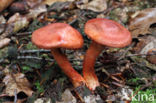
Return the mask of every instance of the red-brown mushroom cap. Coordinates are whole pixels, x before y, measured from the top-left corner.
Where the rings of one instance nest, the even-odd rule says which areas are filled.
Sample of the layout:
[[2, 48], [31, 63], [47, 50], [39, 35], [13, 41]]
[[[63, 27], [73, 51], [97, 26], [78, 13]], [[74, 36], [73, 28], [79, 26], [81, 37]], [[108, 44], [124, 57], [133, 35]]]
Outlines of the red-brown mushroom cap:
[[72, 49], [81, 48], [83, 45], [83, 39], [80, 33], [75, 29], [69, 25], [64, 23], [52, 23], [33, 32], [32, 37], [32, 42], [40, 48], [48, 49], [55, 48], [67, 48]]
[[112, 47], [124, 47], [130, 44], [132, 39], [131, 36], [130, 32], [124, 27], [118, 23], [114, 21], [102, 18], [95, 18], [97, 19], [92, 19], [88, 21], [85, 25], [85, 33], [94, 41], [100, 44]]

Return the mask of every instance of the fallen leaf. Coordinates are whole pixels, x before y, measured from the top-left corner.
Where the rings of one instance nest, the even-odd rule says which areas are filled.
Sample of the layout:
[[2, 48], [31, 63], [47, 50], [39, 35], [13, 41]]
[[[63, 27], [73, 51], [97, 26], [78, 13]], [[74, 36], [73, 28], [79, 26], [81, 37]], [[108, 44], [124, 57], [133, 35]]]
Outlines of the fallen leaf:
[[85, 96], [84, 98], [84, 102], [87, 103], [103, 103], [102, 99], [101, 99], [100, 95], [88, 95], [90, 96]]
[[4, 32], [5, 31], [5, 27], [6, 19], [5, 20], [4, 16], [0, 15], [0, 34]]
[[151, 49], [156, 48], [156, 38], [153, 36], [148, 36], [144, 37], [143, 36], [140, 40], [139, 38], [139, 42], [134, 49], [135, 53], [142, 54], [147, 54], [147, 52]]
[[76, 0], [44, 0], [44, 2], [43, 3], [50, 6], [51, 5], [55, 3], [56, 2], [72, 2]]
[[21, 14], [26, 14], [28, 11], [28, 5], [26, 5], [26, 3], [21, 1], [17, 1], [17, 2], [12, 3], [9, 8], [9, 11], [14, 14], [14, 13], [19, 12]]
[[106, 0], [93, 0], [89, 2], [89, 0], [83, 0], [83, 2], [82, 0], [83, 4], [77, 4], [77, 7], [81, 9], [86, 9], [91, 10], [96, 12], [100, 12], [104, 11], [107, 7], [107, 3]]
[[55, 102], [58, 103], [77, 103], [77, 101], [75, 97], [74, 97], [69, 89], [66, 89], [62, 95], [62, 101], [60, 102]]
[[147, 54], [147, 52], [151, 49], [156, 48], [156, 39], [153, 40], [146, 45], [141, 51], [140, 54]]
[[6, 23], [6, 18], [5, 20], [4, 16], [0, 15], [0, 24], [2, 24]]
[[[147, 54], [149, 54], [149, 55], [147, 55], [146, 57], [149, 62], [153, 64], [156, 64], [156, 48], [153, 48], [153, 49], [149, 50]], [[151, 55], [150, 54], [151, 54]]]
[[[130, 58], [135, 62], [138, 62], [138, 64], [145, 66], [155, 71], [156, 71], [156, 65], [155, 67], [154, 63], [152, 64], [151, 65], [151, 61], [147, 59], [141, 57], [147, 57], [148, 53], [148, 51], [150, 51], [152, 49], [156, 48], [156, 38], [153, 36], [143, 36], [140, 40], [139, 38], [139, 42], [136, 46], [135, 48], [134, 46], [134, 52], [137, 54], [142, 54], [142, 56], [140, 57], [135, 56]], [[151, 58], [149, 58], [153, 61], [152, 62], [154, 62], [155, 58], [153, 58], [154, 56]]]
[[40, 14], [47, 11], [47, 9], [45, 5], [43, 4], [41, 4], [34, 7], [35, 8], [30, 9], [28, 15], [27, 13], [26, 17], [32, 19], [33, 18], [34, 19]]
[[26, 0], [26, 4], [31, 8], [32, 8], [36, 6], [41, 4], [43, 0]]
[[[30, 21], [30, 20], [34, 19], [40, 14], [47, 11], [47, 9], [45, 5], [45, 4], [38, 3], [40, 4], [36, 4], [33, 8], [29, 9], [29, 13], [25, 15], [21, 15], [18, 13], [17, 13], [10, 17], [7, 23], [6, 27], [4, 31], [0, 36], [0, 40], [4, 39], [5, 38], [11, 34], [16, 32], [24, 28], [25, 27], [27, 27]], [[26, 0], [29, 1], [36, 1], [34, 0]], [[0, 30], [1, 32], [1, 27]]]
[[7, 23], [10, 27], [13, 27], [13, 32], [16, 32], [23, 28], [28, 26], [29, 22], [28, 18], [19, 14], [20, 13], [17, 13], [15, 14], [11, 17], [9, 19]]
[[21, 73], [16, 73], [18, 74], [9, 74], [4, 77], [3, 82], [4, 82], [6, 87], [4, 91], [4, 93], [9, 95], [10, 96], [14, 96], [15, 91], [16, 89], [18, 95], [19, 92], [24, 92], [27, 96], [31, 96], [33, 92], [30, 87], [30, 83], [29, 82], [25, 76], [25, 75]]
[[149, 32], [150, 25], [156, 23], [156, 8], [148, 8], [146, 9], [145, 9], [136, 14], [130, 21], [129, 28], [130, 32], [131, 30], [132, 36], [133, 38], [137, 38], [141, 33], [143, 35], [151, 32]]
[[0, 48], [2, 48], [10, 43], [10, 39], [9, 38], [5, 38], [1, 40], [0, 41]]
[[10, 5], [14, 0], [0, 0], [0, 13], [2, 11]]
[[[149, 63], [146, 59], [142, 58], [143, 57], [132, 56], [131, 59], [138, 65], [142, 67], [147, 67], [152, 70], [155, 71], [156, 71], [156, 65], [154, 64]], [[150, 73], [148, 73], [141, 69], [140, 68], [140, 72], [142, 70], [142, 73], [139, 72], [139, 76], [141, 74], [142, 75], [144, 71], [144, 74], [146, 73], [148, 75]], [[144, 75], [144, 76], [145, 76], [146, 75]]]

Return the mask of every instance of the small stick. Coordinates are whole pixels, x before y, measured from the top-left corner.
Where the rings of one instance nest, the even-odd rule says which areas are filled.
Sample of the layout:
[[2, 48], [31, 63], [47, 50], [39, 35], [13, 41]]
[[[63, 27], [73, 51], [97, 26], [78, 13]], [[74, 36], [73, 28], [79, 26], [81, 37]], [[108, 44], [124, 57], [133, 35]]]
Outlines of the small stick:
[[[17, 59], [31, 59], [42, 60], [42, 58], [30, 56], [18, 56]], [[54, 62], [54, 60], [52, 59], [45, 59], [48, 61]]]
[[140, 56], [149, 56], [156, 55], [156, 53], [152, 53], [148, 54], [130, 54], [125, 57], [127, 57]]
[[108, 88], [110, 87], [106, 84], [102, 83], [99, 84], [102, 85], [104, 87]]
[[23, 36], [31, 34], [33, 32], [25, 32], [21, 33], [16, 33], [17, 36]]
[[111, 83], [119, 87], [123, 87], [125, 86], [116, 82], [113, 82]]
[[15, 88], [14, 93], [14, 103], [17, 103], [17, 90]]
[[20, 50], [19, 53], [38, 53], [36, 52], [45, 53], [50, 53], [50, 50], [40, 49], [36, 49], [38, 50]]
[[[43, 58], [36, 57], [32, 56], [17, 56], [17, 59], [31, 59], [42, 60]], [[73, 61], [83, 61], [80, 59], [70, 59], [71, 63]], [[54, 62], [54, 59], [46, 59], [44, 60]], [[0, 58], [0, 60], [1, 60], [1, 59]]]
[[122, 81], [118, 79], [114, 76], [111, 75], [110, 77], [114, 80], [120, 83], [122, 83]]

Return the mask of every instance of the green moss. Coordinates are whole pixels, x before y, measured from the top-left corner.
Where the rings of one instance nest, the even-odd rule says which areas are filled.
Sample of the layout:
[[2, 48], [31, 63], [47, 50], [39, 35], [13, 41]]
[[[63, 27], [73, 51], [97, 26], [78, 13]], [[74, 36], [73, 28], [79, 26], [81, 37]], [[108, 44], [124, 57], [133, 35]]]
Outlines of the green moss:
[[142, 79], [140, 78], [136, 77], [138, 78], [133, 78], [127, 81], [129, 82], [136, 83]]
[[37, 91], [40, 93], [44, 92], [44, 90], [42, 86], [40, 85], [39, 81], [36, 81], [35, 84]]
[[32, 69], [28, 66], [23, 66], [22, 69], [24, 71], [30, 71]]
[[26, 49], [30, 50], [33, 49], [37, 49], [37, 47], [33, 44], [31, 43], [33, 42], [29, 42], [26, 46]]

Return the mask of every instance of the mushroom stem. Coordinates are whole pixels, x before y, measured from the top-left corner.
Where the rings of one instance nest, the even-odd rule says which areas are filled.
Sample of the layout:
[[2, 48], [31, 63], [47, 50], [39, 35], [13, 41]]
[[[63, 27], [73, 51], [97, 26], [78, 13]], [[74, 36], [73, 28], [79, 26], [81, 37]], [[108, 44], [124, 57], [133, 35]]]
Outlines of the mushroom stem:
[[74, 87], [78, 87], [82, 85], [83, 83], [86, 84], [84, 78], [75, 70], [74, 70], [72, 66], [68, 60], [65, 54], [63, 54], [59, 48], [53, 48], [55, 49], [51, 49], [51, 52], [53, 56], [57, 62], [60, 67], [66, 75], [70, 78], [72, 83], [74, 86]]
[[83, 66], [83, 75], [89, 89], [93, 90], [97, 89], [95, 88], [100, 85], [97, 77], [95, 73], [94, 66], [96, 59], [102, 51], [104, 48], [105, 47], [93, 41], [92, 42], [90, 45], [90, 46], [87, 51], [84, 59]]

